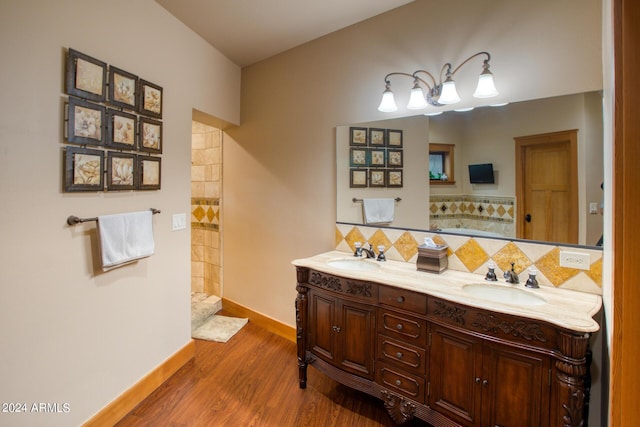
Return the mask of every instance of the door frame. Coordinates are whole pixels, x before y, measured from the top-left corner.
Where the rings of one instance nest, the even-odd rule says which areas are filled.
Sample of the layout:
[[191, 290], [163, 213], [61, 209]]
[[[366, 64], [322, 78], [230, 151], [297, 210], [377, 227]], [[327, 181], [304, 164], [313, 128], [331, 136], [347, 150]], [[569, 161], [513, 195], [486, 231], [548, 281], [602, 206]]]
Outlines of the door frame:
[[[568, 140], [570, 145], [570, 156], [569, 173], [571, 178], [570, 187], [570, 223], [576, 225], [570, 231], [569, 238], [578, 243], [579, 230], [578, 203], [578, 172], [577, 149], [578, 145], [577, 136], [578, 129], [572, 129], [570, 130], [515, 137], [516, 191], [516, 200], [520, 201], [524, 200], [525, 192], [525, 169], [524, 165], [525, 159], [525, 148], [536, 145], [543, 145], [561, 142]], [[518, 201], [516, 215], [516, 238], [524, 238], [524, 210]]]

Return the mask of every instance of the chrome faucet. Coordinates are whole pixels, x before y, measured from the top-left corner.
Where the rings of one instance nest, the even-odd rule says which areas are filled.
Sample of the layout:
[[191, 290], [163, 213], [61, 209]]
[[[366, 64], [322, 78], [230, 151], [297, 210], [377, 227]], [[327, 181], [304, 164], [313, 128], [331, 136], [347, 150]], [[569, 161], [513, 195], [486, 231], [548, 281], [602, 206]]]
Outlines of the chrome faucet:
[[504, 277], [507, 283], [510, 283], [515, 284], [519, 283], [519, 278], [514, 269], [514, 262], [512, 262], [511, 265], [511, 270], [508, 270], [504, 272]]

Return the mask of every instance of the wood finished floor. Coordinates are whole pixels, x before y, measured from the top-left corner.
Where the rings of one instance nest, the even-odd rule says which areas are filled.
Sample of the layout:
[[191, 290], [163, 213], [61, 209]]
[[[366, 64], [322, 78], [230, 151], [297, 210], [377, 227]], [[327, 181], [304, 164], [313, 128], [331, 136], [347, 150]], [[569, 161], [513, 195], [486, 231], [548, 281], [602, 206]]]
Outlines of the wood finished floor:
[[[311, 426], [341, 426], [360, 427], [395, 426], [383, 406], [382, 401], [343, 386], [309, 366], [307, 388], [301, 391], [298, 386], [298, 374], [295, 344], [249, 322], [242, 330], [227, 343], [220, 343], [195, 340], [195, 357], [118, 423], [117, 427], [140, 426], [228, 426], [233, 427], [264, 426], [268, 427]], [[429, 425], [419, 420], [413, 420], [402, 426], [425, 427]]]

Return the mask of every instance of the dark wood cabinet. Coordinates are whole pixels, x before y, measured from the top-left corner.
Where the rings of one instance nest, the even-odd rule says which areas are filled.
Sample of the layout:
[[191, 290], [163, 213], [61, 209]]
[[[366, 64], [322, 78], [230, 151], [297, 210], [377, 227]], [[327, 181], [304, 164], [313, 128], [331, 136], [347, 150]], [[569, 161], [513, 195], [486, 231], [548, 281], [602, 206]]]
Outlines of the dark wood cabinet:
[[441, 326], [432, 326], [431, 335], [430, 362], [431, 369], [430, 382], [429, 405], [462, 424], [470, 426], [528, 427], [548, 425], [548, 405], [551, 382], [550, 358], [531, 352], [497, 344]]
[[352, 279], [297, 266], [296, 331], [300, 388], [306, 388], [308, 364], [341, 383], [381, 399], [393, 420], [399, 424], [415, 417], [439, 427], [469, 426], [506, 427], [583, 427], [589, 398], [588, 351], [589, 333], [567, 330], [543, 321], [485, 310], [387, 284]]
[[375, 333], [375, 306], [368, 305], [346, 300], [318, 290], [309, 291], [310, 305], [310, 316], [314, 321], [309, 324], [309, 348], [313, 354], [348, 372], [368, 378], [374, 378], [373, 368]]

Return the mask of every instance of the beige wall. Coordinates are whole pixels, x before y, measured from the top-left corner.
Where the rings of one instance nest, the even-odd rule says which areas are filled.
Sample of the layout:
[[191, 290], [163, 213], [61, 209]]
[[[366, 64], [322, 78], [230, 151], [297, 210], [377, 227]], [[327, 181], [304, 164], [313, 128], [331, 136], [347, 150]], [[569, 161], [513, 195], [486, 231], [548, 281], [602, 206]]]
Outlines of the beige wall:
[[[231, 122], [239, 122], [240, 70], [151, 0], [55, 0], [0, 0], [0, 205], [0, 329], [3, 343], [0, 353], [0, 402], [69, 403], [69, 414], [0, 414], [0, 424], [16, 426], [68, 426], [80, 424], [190, 341], [190, 270], [189, 229], [171, 232], [171, 214], [190, 212], [191, 109], [196, 108]], [[164, 90], [164, 151], [162, 155], [162, 187], [161, 191], [71, 194], [62, 192], [63, 107], [64, 55], [68, 46], [161, 85]], [[161, 209], [163, 213], [154, 216], [155, 256], [103, 274], [96, 264], [96, 239], [95, 222], [71, 227], [64, 223], [68, 215], [91, 216], [153, 208]]]
[[[294, 325], [295, 272], [291, 260], [334, 248], [335, 195], [335, 126], [407, 115], [406, 104], [411, 82], [399, 80], [393, 83], [400, 110], [391, 116], [376, 110], [383, 88], [383, 77], [390, 71], [437, 70], [447, 61], [457, 62], [482, 49], [492, 53], [492, 68], [501, 97], [514, 101], [602, 89], [601, 9], [600, 0], [584, 0], [531, 2], [498, 0], [481, 2], [462, 0], [438, 3], [438, 17], [451, 16], [452, 20], [433, 17], [432, 2], [421, 0], [319, 39], [244, 69], [242, 85], [242, 127], [228, 130], [230, 138], [225, 138], [224, 162], [225, 226], [225, 297], [289, 324]], [[466, 67], [470, 74], [461, 73], [458, 79], [460, 95], [468, 94], [474, 90], [464, 86], [463, 81], [474, 82], [480, 64]], [[475, 100], [462, 102], [455, 107], [474, 104]]]

